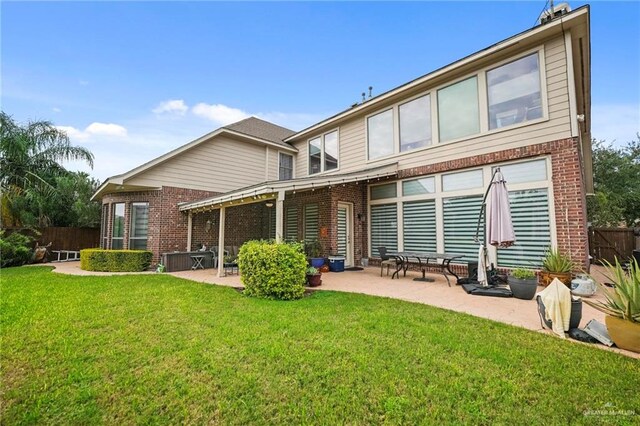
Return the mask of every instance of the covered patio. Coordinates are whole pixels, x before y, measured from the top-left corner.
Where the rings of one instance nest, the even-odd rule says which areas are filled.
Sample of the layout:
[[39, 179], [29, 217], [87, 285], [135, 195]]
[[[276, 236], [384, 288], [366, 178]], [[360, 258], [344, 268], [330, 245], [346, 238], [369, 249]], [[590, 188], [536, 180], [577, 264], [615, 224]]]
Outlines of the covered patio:
[[[198, 250], [201, 244], [205, 244], [209, 250], [213, 249], [217, 253], [225, 253], [231, 247], [238, 247], [247, 241], [257, 239], [273, 239], [277, 241], [319, 241], [322, 247], [322, 253], [324, 257], [334, 254], [345, 255], [347, 265], [355, 266], [360, 264], [361, 257], [367, 257], [366, 221], [367, 211], [367, 185], [371, 182], [389, 179], [397, 175], [397, 162], [352, 173], [332, 174], [290, 180], [272, 181], [197, 201], [179, 204], [179, 210], [188, 216], [186, 247], [190, 250]], [[224, 269], [220, 263], [217, 268], [216, 277], [224, 277]]]

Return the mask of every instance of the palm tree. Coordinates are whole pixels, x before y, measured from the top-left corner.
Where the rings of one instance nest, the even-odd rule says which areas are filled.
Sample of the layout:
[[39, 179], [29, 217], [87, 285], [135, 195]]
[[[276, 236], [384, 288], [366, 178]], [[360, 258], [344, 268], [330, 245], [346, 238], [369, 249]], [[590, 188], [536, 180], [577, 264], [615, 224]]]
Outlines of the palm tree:
[[[51, 179], [68, 173], [61, 163], [65, 161], [76, 160], [84, 161], [93, 167], [93, 155], [86, 147], [72, 146], [66, 133], [56, 128], [51, 122], [45, 121], [29, 122], [25, 125], [17, 124], [6, 112], [0, 112], [0, 181], [2, 220], [4, 226], [20, 226], [21, 207], [23, 207], [25, 199], [37, 205], [43, 205], [36, 200], [44, 200], [56, 191]], [[45, 211], [34, 212], [39, 226], [46, 226], [48, 220]]]

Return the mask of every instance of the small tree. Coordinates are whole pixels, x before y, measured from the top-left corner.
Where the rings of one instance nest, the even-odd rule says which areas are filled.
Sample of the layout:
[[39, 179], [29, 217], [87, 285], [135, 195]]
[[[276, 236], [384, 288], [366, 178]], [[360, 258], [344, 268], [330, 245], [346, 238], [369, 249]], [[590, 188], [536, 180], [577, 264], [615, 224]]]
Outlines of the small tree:
[[270, 299], [287, 300], [300, 299], [304, 293], [304, 286], [306, 275], [307, 260], [300, 243], [278, 243], [267, 241], [249, 241], [241, 246], [237, 260], [241, 274], [241, 279], [245, 287], [244, 293], [250, 296]]
[[640, 220], [640, 134], [636, 134], [636, 141], [628, 142], [623, 148], [617, 148], [603, 141], [593, 141], [593, 169], [595, 197], [590, 197], [587, 207], [589, 220], [596, 226], [619, 226], [620, 223], [624, 223], [628, 226], [635, 226]]

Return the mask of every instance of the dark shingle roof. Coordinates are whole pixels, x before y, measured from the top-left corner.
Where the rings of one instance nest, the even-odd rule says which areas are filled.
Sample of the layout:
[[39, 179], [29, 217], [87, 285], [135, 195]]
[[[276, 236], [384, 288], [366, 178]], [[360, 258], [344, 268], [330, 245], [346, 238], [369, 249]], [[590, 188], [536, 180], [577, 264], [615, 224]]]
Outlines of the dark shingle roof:
[[223, 128], [248, 135], [286, 146], [291, 147], [288, 143], [283, 142], [284, 139], [291, 136], [297, 132], [254, 117], [250, 117], [241, 121], [225, 126]]

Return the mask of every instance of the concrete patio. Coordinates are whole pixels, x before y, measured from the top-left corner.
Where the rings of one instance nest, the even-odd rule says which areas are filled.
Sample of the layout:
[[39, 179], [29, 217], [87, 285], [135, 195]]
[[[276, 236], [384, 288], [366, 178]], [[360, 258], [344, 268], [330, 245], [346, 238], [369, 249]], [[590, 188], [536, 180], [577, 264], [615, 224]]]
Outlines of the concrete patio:
[[[542, 328], [538, 314], [536, 300], [522, 300], [514, 298], [504, 298], [473, 296], [466, 294], [460, 286], [455, 285], [454, 278], [450, 288], [444, 277], [438, 273], [427, 274], [435, 282], [418, 282], [412, 280], [422, 275], [418, 272], [408, 271], [407, 276], [392, 280], [390, 276], [380, 276], [380, 269], [376, 267], [368, 267], [358, 271], [347, 271], [339, 273], [326, 273], [322, 275], [322, 286], [315, 288], [319, 291], [336, 291], [356, 293], [392, 298], [439, 307], [517, 326], [540, 332], [552, 334], [549, 330]], [[170, 275], [198, 282], [234, 287], [242, 287], [240, 276], [234, 275], [218, 278], [216, 269], [201, 269], [169, 273]], [[77, 275], [116, 275], [109, 273], [82, 271], [78, 262], [50, 263], [56, 268], [54, 272]], [[580, 327], [584, 327], [592, 318], [604, 323], [604, 314], [583, 303], [583, 311]], [[603, 273], [604, 269], [599, 266], [592, 266], [591, 275], [600, 282], [606, 281]], [[640, 359], [640, 354], [615, 348], [607, 348], [602, 345], [592, 345], [599, 348], [611, 350], [632, 357]], [[601, 298], [600, 292], [592, 298]]]

